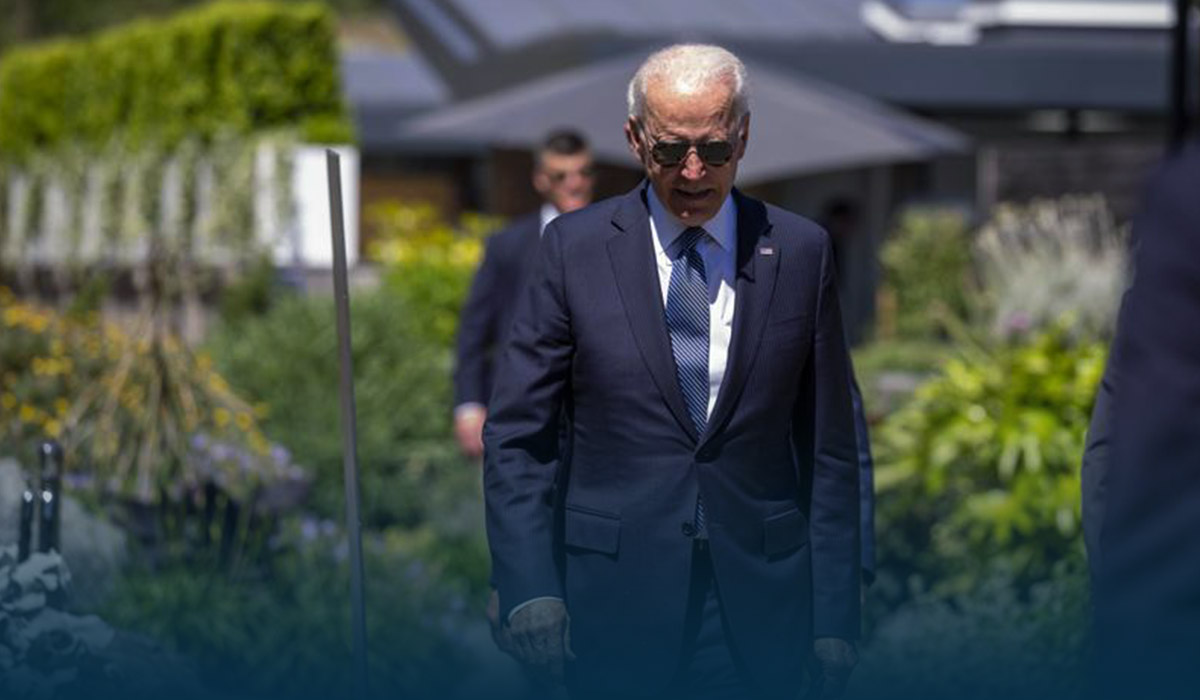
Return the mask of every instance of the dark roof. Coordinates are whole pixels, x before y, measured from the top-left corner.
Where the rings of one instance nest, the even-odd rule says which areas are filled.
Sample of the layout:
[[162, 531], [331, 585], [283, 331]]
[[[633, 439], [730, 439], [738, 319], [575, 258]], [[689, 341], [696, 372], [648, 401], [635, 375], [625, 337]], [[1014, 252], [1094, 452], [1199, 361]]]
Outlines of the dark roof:
[[[476, 33], [494, 48], [508, 50], [549, 38], [573, 34], [603, 33], [660, 39], [673, 36], [721, 36], [731, 38], [772, 38], [789, 40], [866, 38], [871, 35], [859, 17], [857, 0], [653, 0], [584, 0], [447, 0], [445, 17]], [[430, 0], [416, 0], [419, 5]], [[414, 0], [400, 0], [412, 4]]]
[[642, 45], [697, 40], [719, 43], [758, 40], [792, 43], [808, 41], [875, 41], [874, 34], [862, 21], [857, 0], [388, 0], [405, 32], [459, 98], [473, 97], [526, 81], [529, 77], [618, 55]]
[[927, 111], [1022, 111], [1034, 109], [1107, 109], [1138, 112], [1157, 112], [1166, 108], [1168, 93], [1168, 36], [1162, 35], [1131, 43], [1097, 41], [1093, 39], [1057, 44], [1006, 44], [962, 46], [937, 46], [914, 44], [811, 44], [807, 45], [759, 44], [733, 47], [743, 55], [756, 54], [780, 66], [895, 105]]
[[[840, 89], [750, 62], [748, 66], [751, 94], [751, 136], [746, 157], [739, 168], [739, 181], [748, 184], [819, 171], [899, 161], [916, 160], [967, 147], [965, 139], [951, 129], [919, 119]], [[566, 124], [578, 128], [589, 138], [598, 160], [637, 167], [625, 143], [622, 126], [626, 118], [625, 86], [645, 54], [639, 53], [563, 71], [418, 117], [400, 130], [399, 135], [409, 145], [455, 142], [466, 145], [534, 148], [550, 129]]]
[[396, 126], [407, 118], [447, 103], [450, 95], [444, 83], [415, 50], [401, 53], [366, 51], [347, 51], [341, 55], [341, 73], [346, 97], [351, 106], [358, 129], [361, 143], [368, 148], [390, 147], [394, 141]]

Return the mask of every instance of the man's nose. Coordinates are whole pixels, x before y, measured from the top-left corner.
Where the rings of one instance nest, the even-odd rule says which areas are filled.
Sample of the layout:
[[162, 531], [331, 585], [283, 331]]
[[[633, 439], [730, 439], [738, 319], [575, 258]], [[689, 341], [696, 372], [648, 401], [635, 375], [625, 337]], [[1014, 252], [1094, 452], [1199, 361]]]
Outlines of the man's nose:
[[690, 148], [681, 164], [681, 174], [685, 179], [694, 180], [700, 179], [705, 173], [705, 169], [703, 161], [694, 148]]

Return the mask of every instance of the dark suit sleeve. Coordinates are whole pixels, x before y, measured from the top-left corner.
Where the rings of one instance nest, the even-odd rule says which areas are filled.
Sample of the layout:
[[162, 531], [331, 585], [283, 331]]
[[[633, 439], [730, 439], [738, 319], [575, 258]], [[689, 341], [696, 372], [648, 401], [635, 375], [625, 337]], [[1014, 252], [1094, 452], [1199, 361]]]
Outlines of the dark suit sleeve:
[[850, 372], [850, 384], [854, 418], [859, 471], [860, 505], [860, 547], [861, 565], [864, 583], [871, 583], [875, 576], [873, 463], [865, 409], [861, 392], [852, 368]]
[[814, 454], [810, 514], [810, 538], [812, 554], [814, 636], [854, 639], [860, 635], [860, 576], [859, 465], [851, 390], [850, 364], [841, 321], [830, 245], [826, 236], [823, 246], [821, 278], [811, 372], [807, 374], [815, 386], [810, 395], [813, 405], [804, 410], [798, 406], [797, 420], [812, 420]]
[[1113, 391], [1111, 371], [1113, 361], [1111, 357], [1098, 388], [1088, 430], [1081, 468], [1081, 489], [1082, 523], [1089, 566], [1094, 575], [1099, 569], [1100, 534], [1104, 513], [1108, 466], [1110, 458], [1110, 433], [1112, 418], [1112, 405]]
[[456, 358], [453, 378], [454, 382], [455, 406], [467, 403], [487, 404], [493, 349], [497, 341], [497, 314], [495, 294], [500, 267], [497, 237], [493, 235], [488, 241], [483, 260], [473, 279], [470, 291], [461, 312], [456, 342]]
[[486, 522], [493, 566], [493, 579], [499, 591], [502, 617], [506, 617], [515, 605], [542, 596], [563, 597], [561, 580], [554, 554], [553, 486], [561, 464], [559, 420], [569, 389], [569, 378], [574, 346], [564, 288], [562, 255], [557, 227], [552, 225], [546, 229], [532, 276], [515, 314], [509, 338], [499, 366], [488, 420], [484, 430]]

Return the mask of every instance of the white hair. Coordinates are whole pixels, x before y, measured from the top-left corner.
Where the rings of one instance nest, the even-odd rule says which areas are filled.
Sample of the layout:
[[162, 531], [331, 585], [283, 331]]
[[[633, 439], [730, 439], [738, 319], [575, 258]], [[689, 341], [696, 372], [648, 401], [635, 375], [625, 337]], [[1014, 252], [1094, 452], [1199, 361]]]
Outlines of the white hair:
[[647, 84], [653, 81], [664, 80], [689, 92], [720, 80], [729, 81], [733, 96], [733, 115], [736, 122], [749, 113], [749, 99], [746, 70], [741, 60], [731, 52], [719, 46], [702, 44], [676, 44], [653, 53], [640, 66], [628, 84], [627, 99], [629, 116], [639, 119], [645, 118]]

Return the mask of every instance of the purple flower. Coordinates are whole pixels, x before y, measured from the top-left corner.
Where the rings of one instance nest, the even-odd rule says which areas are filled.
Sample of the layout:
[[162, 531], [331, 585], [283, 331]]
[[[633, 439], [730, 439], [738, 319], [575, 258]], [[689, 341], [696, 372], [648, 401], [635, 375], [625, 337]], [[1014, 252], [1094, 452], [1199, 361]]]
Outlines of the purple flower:
[[226, 443], [216, 443], [211, 450], [211, 454], [214, 459], [219, 462], [225, 461], [233, 457], [234, 452]]
[[275, 463], [281, 466], [285, 466], [291, 461], [291, 454], [286, 448], [278, 444], [272, 444], [270, 450], [270, 454]]
[[1007, 325], [1009, 333], [1022, 333], [1030, 330], [1032, 323], [1032, 319], [1028, 313], [1024, 312], [1014, 312], [1008, 319]]

